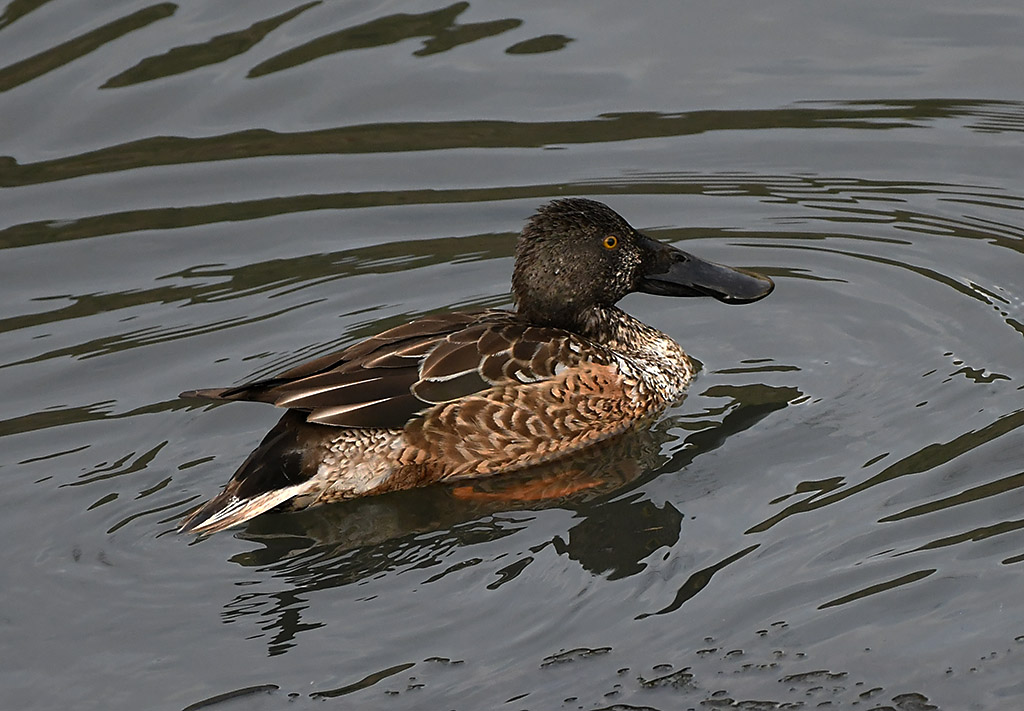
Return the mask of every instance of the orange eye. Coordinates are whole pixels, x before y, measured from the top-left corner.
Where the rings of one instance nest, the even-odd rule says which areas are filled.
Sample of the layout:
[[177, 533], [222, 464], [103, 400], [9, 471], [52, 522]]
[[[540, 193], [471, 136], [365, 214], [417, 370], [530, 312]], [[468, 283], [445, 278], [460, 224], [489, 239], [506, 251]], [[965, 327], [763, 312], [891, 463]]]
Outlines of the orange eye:
[[618, 240], [616, 236], [613, 235], [609, 235], [604, 238], [603, 243], [604, 247], [609, 250], [615, 249], [618, 245]]

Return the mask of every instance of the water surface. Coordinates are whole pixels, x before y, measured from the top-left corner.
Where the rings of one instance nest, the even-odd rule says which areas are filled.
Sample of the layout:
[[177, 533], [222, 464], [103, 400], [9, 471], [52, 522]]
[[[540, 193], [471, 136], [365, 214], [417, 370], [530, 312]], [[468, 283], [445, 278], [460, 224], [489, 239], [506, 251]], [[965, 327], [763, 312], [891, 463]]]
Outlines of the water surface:
[[[11, 707], [49, 709], [347, 708], [416, 709], [794, 708], [1007, 709], [1024, 704], [1024, 531], [1024, 290], [1023, 11], [1016, 3], [863, 3], [825, 8], [787, 1], [762, 8], [739, 3], [551, 8], [541, 4], [249, 3], [243, 8], [191, 3], [11, 2], [0, 11], [0, 326], [3, 623], [0, 682]], [[568, 194], [604, 200], [644, 231], [704, 257], [769, 273], [778, 285], [771, 298], [748, 307], [631, 295], [623, 306], [677, 338], [703, 366], [688, 398], [649, 431], [580, 460], [608, 486], [569, 501], [505, 503], [437, 487], [259, 520], [198, 543], [172, 533], [182, 515], [218, 489], [279, 416], [265, 405], [198, 408], [177, 392], [259, 378], [432, 310], [506, 305], [515, 233], [539, 203]]]

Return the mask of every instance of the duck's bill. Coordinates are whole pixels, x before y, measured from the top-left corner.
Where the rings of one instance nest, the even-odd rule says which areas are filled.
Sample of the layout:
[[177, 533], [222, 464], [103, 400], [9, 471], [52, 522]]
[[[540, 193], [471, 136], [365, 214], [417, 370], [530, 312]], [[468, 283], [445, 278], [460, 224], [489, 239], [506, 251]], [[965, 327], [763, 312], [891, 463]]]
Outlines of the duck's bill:
[[766, 276], [704, 260], [666, 244], [649, 239], [644, 262], [645, 272], [638, 285], [638, 290], [645, 293], [667, 296], [709, 296], [726, 303], [738, 304], [749, 303], [762, 299], [771, 293], [774, 288], [774, 282]]

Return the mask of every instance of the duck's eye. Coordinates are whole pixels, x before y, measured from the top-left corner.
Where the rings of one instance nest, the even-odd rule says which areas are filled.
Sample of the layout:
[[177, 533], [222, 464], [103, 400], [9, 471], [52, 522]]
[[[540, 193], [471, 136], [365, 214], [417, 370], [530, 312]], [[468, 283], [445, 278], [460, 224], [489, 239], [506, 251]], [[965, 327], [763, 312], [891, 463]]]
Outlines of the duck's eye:
[[614, 235], [607, 235], [603, 241], [603, 245], [606, 249], [611, 250], [615, 249], [618, 245], [618, 238]]

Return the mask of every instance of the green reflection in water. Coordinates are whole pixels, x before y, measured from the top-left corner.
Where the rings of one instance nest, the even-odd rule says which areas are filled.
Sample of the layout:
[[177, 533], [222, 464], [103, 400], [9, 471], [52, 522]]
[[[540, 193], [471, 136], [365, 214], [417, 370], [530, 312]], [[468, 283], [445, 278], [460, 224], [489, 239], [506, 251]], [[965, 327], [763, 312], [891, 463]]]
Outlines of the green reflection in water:
[[917, 127], [934, 120], [978, 116], [998, 106], [1005, 124], [1013, 114], [1024, 129], [1024, 104], [1010, 102], [925, 100], [888, 105], [880, 101], [865, 105], [842, 103], [820, 107], [800, 106], [770, 110], [724, 111], [700, 111], [677, 114], [642, 112], [606, 114], [595, 118], [571, 121], [525, 122], [494, 120], [384, 123], [360, 125], [290, 133], [254, 129], [200, 138], [165, 136], [146, 138], [63, 158], [19, 165], [15, 157], [0, 158], [0, 187], [13, 187], [144, 167], [244, 159], [253, 157], [424, 151], [466, 148], [539, 148], [544, 146], [590, 144], [698, 134], [712, 131], [743, 130], [837, 128], [876, 130]]
[[222, 62], [248, 51], [275, 29], [309, 9], [320, 4], [322, 0], [316, 0], [265, 20], [257, 22], [242, 30], [218, 35], [205, 42], [173, 48], [165, 53], [145, 58], [132, 67], [116, 75], [103, 84], [100, 88], [113, 88], [127, 86], [187, 72], [202, 67]]
[[110, 42], [159, 20], [169, 17], [177, 10], [177, 5], [170, 3], [161, 3], [143, 9], [95, 29], [33, 56], [0, 69], [0, 92], [7, 91], [67, 64], [100, 48]]
[[399, 13], [375, 19], [363, 24], [327, 34], [277, 55], [257, 65], [247, 75], [252, 78], [291, 68], [329, 55], [347, 51], [390, 45], [414, 38], [426, 38], [422, 47], [412, 54], [422, 57], [447, 51], [461, 45], [500, 34], [519, 27], [523, 22], [518, 19], [503, 19], [480, 23], [456, 24], [455, 19], [470, 7], [468, 2], [459, 2], [445, 8], [418, 14]]

